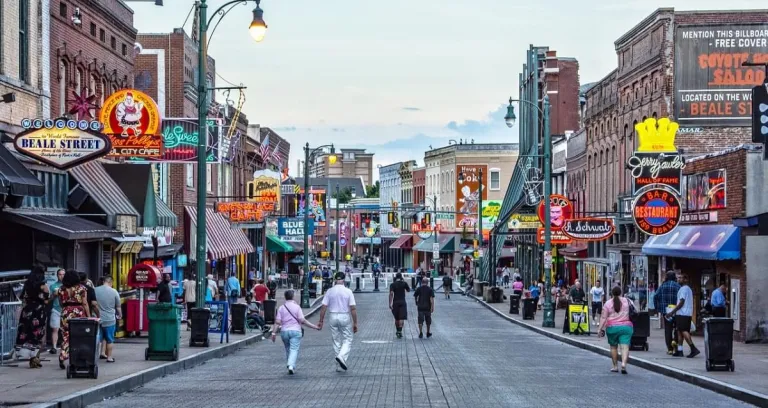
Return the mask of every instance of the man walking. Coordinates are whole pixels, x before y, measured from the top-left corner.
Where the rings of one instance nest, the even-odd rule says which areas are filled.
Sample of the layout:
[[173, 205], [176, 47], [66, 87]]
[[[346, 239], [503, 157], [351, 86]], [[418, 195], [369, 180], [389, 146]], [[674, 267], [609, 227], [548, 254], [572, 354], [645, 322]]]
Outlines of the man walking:
[[425, 279], [417, 290], [416, 288], [414, 295], [417, 307], [418, 314], [419, 338], [423, 338], [423, 325], [426, 321], [427, 331], [427, 338], [432, 337], [431, 328], [432, 320], [431, 316], [434, 311], [434, 300], [435, 296], [434, 292]]
[[[658, 314], [664, 315], [672, 311], [677, 303], [677, 295], [681, 287], [677, 282], [676, 272], [668, 271], [666, 275], [665, 280], [656, 292], [654, 296], [654, 304]], [[664, 318], [665, 340], [668, 350], [667, 354], [671, 355], [675, 353], [676, 349], [676, 343], [673, 337], [674, 323], [673, 318]]]
[[53, 284], [51, 286], [49, 290], [53, 301], [49, 321], [49, 325], [51, 329], [51, 342], [50, 354], [57, 354], [58, 333], [61, 325], [61, 305], [59, 299], [59, 291], [62, 285], [62, 281], [65, 273], [65, 269], [57, 269], [57, 281]]
[[450, 299], [450, 294], [452, 287], [452, 285], [453, 281], [451, 277], [447, 275], [444, 275], [442, 281], [443, 279], [443, 287], [445, 298], [446, 299]]
[[677, 349], [672, 356], [680, 357], [684, 355], [683, 350], [683, 339], [690, 346], [690, 352], [687, 358], [692, 358], [701, 353], [693, 343], [690, 332], [694, 305], [693, 298], [693, 294], [691, 289], [688, 285], [688, 276], [684, 274], [680, 276], [680, 282], [682, 285], [677, 295], [678, 303], [671, 312], [667, 313], [665, 317], [669, 318], [674, 316], [677, 329]]
[[334, 275], [335, 283], [334, 287], [328, 290], [323, 299], [318, 326], [322, 329], [326, 312], [330, 314], [329, 321], [337, 366], [337, 371], [347, 371], [347, 360], [350, 352], [353, 339], [353, 334], [358, 332], [356, 304], [353, 292], [344, 286], [345, 274], [342, 272], [338, 272]]
[[115, 340], [116, 326], [117, 320], [121, 318], [121, 308], [120, 297], [117, 291], [112, 287], [113, 281], [110, 276], [106, 276], [101, 279], [101, 285], [94, 289], [98, 304], [100, 316], [101, 336], [100, 358], [105, 359], [107, 363], [111, 363], [116, 362], [112, 356], [113, 348], [113, 344]]
[[236, 276], [236, 272], [230, 272], [230, 277], [227, 279], [225, 291], [228, 301], [230, 305], [237, 303], [241, 292], [240, 283]]
[[593, 325], [599, 325], [599, 319], [594, 318], [597, 315], [602, 315], [602, 309], [603, 301], [605, 293], [603, 287], [602, 289], [600, 280], [597, 280], [594, 285], [590, 290], [590, 292], [592, 303], [592, 313], [591, 313]]
[[714, 290], [711, 297], [712, 317], [726, 317], [726, 309], [727, 303], [725, 295], [727, 291], [727, 287], [725, 283], [721, 283], [719, 287]]
[[390, 285], [389, 298], [389, 305], [395, 320], [396, 334], [396, 338], [402, 338], [402, 331], [403, 321], [407, 319], [407, 305], [405, 297], [405, 293], [410, 291], [408, 284], [404, 280], [401, 273], [398, 272], [395, 276], [394, 282]]
[[185, 280], [184, 279], [182, 286], [183, 291], [182, 296], [187, 309], [187, 331], [191, 330], [191, 310], [195, 308], [196, 302], [196, 284], [195, 277], [191, 272]]

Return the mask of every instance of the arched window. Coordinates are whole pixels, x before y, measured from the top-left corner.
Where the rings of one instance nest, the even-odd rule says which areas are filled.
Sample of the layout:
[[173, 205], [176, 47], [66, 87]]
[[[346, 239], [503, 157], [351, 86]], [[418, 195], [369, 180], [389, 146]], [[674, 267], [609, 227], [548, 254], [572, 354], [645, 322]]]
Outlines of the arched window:
[[81, 68], [77, 68], [75, 74], [75, 86], [74, 91], [79, 94], [83, 91], [83, 72]]
[[58, 72], [59, 84], [59, 115], [63, 115], [66, 113], [67, 73], [68, 65], [66, 61], [60, 59], [59, 64]]
[[103, 78], [101, 82], [100, 97], [100, 104], [103, 105], [106, 97], [108, 93], [108, 86], [106, 78]]
[[97, 92], [97, 85], [98, 81], [95, 75], [91, 75], [90, 77], [89, 86], [89, 90], [88, 95], [95, 95]]

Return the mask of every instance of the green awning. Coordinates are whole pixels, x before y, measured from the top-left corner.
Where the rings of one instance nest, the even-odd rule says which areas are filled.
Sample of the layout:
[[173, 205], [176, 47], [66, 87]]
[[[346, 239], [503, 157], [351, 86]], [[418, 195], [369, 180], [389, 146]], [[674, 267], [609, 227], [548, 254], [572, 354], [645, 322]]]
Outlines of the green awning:
[[158, 225], [163, 227], [176, 228], [178, 224], [178, 219], [176, 215], [163, 200], [159, 197], [153, 194], [155, 198], [158, 220]]
[[282, 253], [293, 252], [293, 247], [287, 243], [274, 236], [267, 236], [267, 251], [272, 252], [278, 253]]
[[[438, 242], [441, 253], [451, 253], [456, 252], [455, 245], [455, 236], [451, 235], [445, 235], [439, 237], [437, 242]], [[434, 236], [427, 239], [421, 241], [415, 246], [414, 246], [413, 250], [423, 252], [432, 252], [433, 243], [436, 241]]]

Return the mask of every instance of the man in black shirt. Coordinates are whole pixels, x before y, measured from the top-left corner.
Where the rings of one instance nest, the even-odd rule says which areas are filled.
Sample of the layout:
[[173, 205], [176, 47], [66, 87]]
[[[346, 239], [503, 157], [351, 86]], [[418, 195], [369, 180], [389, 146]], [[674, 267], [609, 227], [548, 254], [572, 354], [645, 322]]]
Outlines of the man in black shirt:
[[158, 285], [158, 296], [157, 301], [160, 303], [173, 303], [172, 298], [171, 291], [169, 286], [171, 278], [170, 274], [164, 273], [162, 281]]
[[443, 276], [443, 284], [444, 294], [446, 299], [450, 299], [450, 294], [452, 287], [452, 278], [446, 274], [446, 275]]
[[431, 316], [434, 310], [434, 300], [435, 296], [434, 292], [426, 280], [423, 280], [421, 286], [415, 290], [414, 296], [415, 298], [418, 312], [419, 338], [423, 338], [423, 323], [426, 322], [427, 330], [427, 338], [431, 338], [432, 334], [430, 329], [432, 321]]
[[402, 338], [402, 331], [403, 321], [407, 319], [407, 304], [405, 298], [405, 293], [411, 291], [408, 285], [404, 280], [401, 273], [397, 273], [394, 281], [390, 286], [389, 305], [395, 319], [396, 333], [397, 338]]

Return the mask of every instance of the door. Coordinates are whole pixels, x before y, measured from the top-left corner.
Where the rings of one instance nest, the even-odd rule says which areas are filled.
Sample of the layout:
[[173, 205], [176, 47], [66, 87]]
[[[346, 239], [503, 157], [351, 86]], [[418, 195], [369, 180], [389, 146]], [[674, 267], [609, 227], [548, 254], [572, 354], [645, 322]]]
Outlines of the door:
[[731, 317], [734, 322], [734, 331], [740, 331], [740, 322], [739, 318], [740, 314], [740, 279], [736, 279], [732, 278], [730, 281], [731, 292], [730, 297], [731, 313]]

